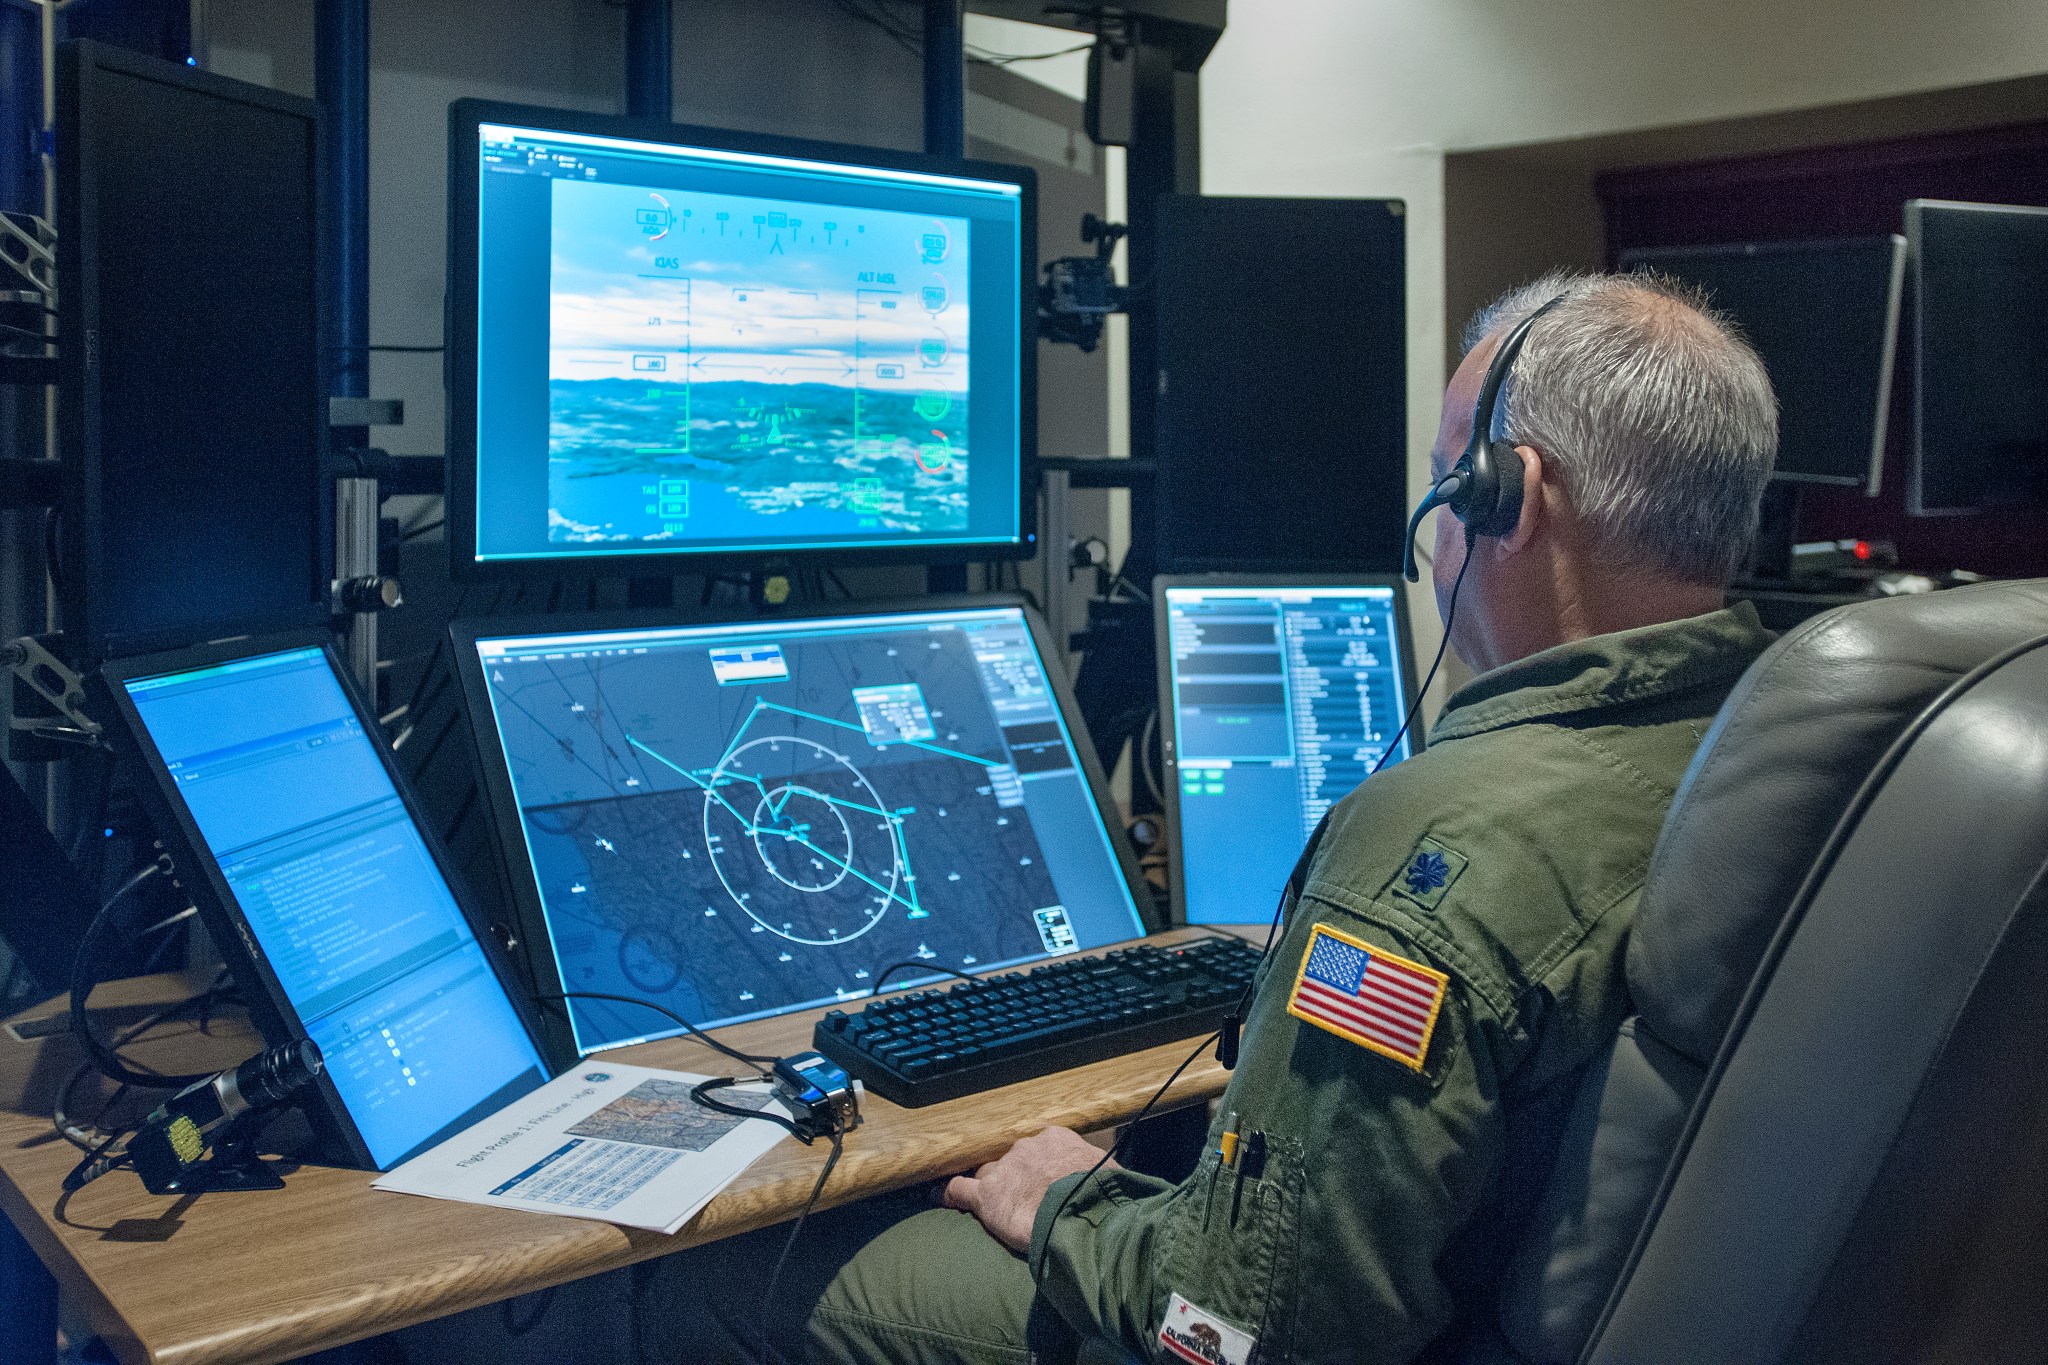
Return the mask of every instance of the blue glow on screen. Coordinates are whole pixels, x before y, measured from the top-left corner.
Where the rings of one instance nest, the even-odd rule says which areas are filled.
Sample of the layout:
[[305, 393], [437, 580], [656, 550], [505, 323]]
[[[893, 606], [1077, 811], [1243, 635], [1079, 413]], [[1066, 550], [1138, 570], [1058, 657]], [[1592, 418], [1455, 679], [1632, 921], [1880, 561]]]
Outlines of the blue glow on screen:
[[380, 1170], [501, 1107], [546, 1080], [543, 1063], [321, 649], [307, 648], [126, 682], [127, 692], [299, 1023], [322, 1051], [327, 1072]]
[[1017, 184], [485, 124], [479, 134], [476, 540], [470, 551], [478, 561], [622, 555], [1016, 543], [1021, 533], [1022, 192]]

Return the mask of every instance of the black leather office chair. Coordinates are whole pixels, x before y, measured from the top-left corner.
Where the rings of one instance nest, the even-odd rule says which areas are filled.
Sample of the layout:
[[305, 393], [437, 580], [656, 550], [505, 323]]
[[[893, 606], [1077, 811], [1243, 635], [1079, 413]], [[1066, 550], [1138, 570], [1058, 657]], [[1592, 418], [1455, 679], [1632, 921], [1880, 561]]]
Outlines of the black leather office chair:
[[1501, 1287], [1495, 1329], [1464, 1352], [1466, 1361], [1656, 1365], [1678, 1362], [2039, 1362], [2048, 1355], [2048, 951], [2048, 583], [2028, 581], [1845, 607], [1795, 627], [1750, 670], [1718, 716], [1673, 805], [1651, 866], [1626, 965], [1638, 1013], [1580, 1088], [1559, 1158]]

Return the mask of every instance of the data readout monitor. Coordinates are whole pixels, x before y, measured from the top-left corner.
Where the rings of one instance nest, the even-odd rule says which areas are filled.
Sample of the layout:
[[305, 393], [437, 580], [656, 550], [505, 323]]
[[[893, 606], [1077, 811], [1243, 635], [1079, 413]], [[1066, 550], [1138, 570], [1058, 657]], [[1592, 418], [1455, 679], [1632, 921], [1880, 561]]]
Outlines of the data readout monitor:
[[1779, 440], [1774, 479], [1860, 489], [1873, 497], [1879, 491], [1906, 254], [1905, 238], [1893, 235], [1855, 239], [1642, 250], [1624, 253], [1619, 260], [1624, 269], [1650, 269], [1697, 286], [1708, 294], [1713, 307], [1731, 316], [1762, 358], [1779, 402]]
[[1906, 225], [1913, 265], [1914, 433], [1909, 511], [1925, 515], [2048, 505], [2048, 329], [2043, 326], [2043, 305], [2048, 302], [2048, 208], [1914, 200], [1906, 204]]
[[163, 828], [180, 842], [179, 868], [270, 1044], [310, 1037], [325, 1057], [316, 1117], [339, 1160], [384, 1170], [541, 1085], [549, 1077], [534, 1034], [509, 995], [497, 966], [460, 906], [368, 717], [344, 684], [331, 649], [312, 643], [269, 649], [242, 645], [109, 666], [108, 681], [153, 778]]
[[[1022, 605], [986, 597], [933, 608], [707, 626], [621, 623], [527, 632], [492, 622], [457, 623], [456, 645], [496, 823], [514, 879], [538, 988], [618, 994], [656, 1002], [700, 1025], [724, 1024], [860, 997], [900, 962], [888, 986], [935, 979], [937, 969], [981, 973], [1137, 937], [1148, 931], [1134, 893], [1137, 872], [1061, 677], [1046, 668], [1042, 641]], [[579, 1053], [670, 1033], [675, 1027], [637, 1005], [573, 1000], [568, 1022]]]
[[1411, 636], [1401, 580], [1395, 576], [1334, 579], [1222, 576], [1157, 578], [1154, 595], [1160, 658], [1163, 772], [1170, 831], [1172, 903], [1176, 920], [1191, 924], [1259, 923], [1269, 919], [1293, 866], [1326, 810], [1365, 780], [1400, 735], [1391, 763], [1410, 756], [1423, 742], [1415, 728], [1400, 734], [1414, 686]]
[[805, 555], [836, 562], [962, 559], [1030, 554], [1035, 402], [1035, 181], [1025, 168], [462, 100], [451, 111], [450, 529], [457, 570], [470, 577], [637, 568], [669, 573], [713, 560]]

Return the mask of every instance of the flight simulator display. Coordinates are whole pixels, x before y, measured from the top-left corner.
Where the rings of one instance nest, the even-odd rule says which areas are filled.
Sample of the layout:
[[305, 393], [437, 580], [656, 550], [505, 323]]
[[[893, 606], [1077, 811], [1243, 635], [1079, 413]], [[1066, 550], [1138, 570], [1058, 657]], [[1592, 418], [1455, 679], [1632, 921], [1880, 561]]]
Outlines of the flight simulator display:
[[2041, 325], [2040, 300], [2048, 295], [2048, 208], [1915, 200], [1906, 204], [1905, 218], [1913, 264], [1915, 409], [1910, 511], [1925, 515], [1969, 512], [1992, 508], [2048, 506], [2048, 341]]
[[[891, 988], [936, 978], [916, 964], [978, 973], [1142, 936], [1129, 852], [1112, 835], [1100, 778], [1083, 754], [1019, 605], [746, 623], [485, 636], [477, 623], [459, 627], [458, 647], [491, 797], [542, 986], [652, 999], [702, 1026], [729, 1023], [861, 996], [896, 962], [913, 964], [887, 980]], [[578, 1053], [676, 1032], [674, 1025], [633, 1004], [574, 1000], [569, 1021]]]
[[332, 652], [317, 645], [252, 653], [246, 643], [238, 654], [196, 666], [108, 670], [152, 773], [189, 848], [179, 860], [187, 888], [198, 888], [212, 930], [272, 1045], [307, 1037], [319, 1046], [326, 1071], [316, 1080], [347, 1161], [384, 1170], [546, 1082], [544, 1059], [449, 886], [363, 715], [340, 682]]
[[[1414, 684], [1412, 651], [1404, 598], [1395, 578], [1341, 582], [1246, 577], [1156, 579], [1166, 792], [1174, 863], [1171, 879], [1175, 919], [1188, 924], [1251, 923], [1268, 919], [1301, 852], [1326, 811], [1366, 779], [1401, 730]], [[1399, 739], [1390, 763], [1406, 758], [1421, 746], [1412, 730]]]
[[458, 468], [456, 544], [472, 569], [601, 561], [609, 572], [624, 558], [764, 555], [824, 551], [834, 558], [983, 556], [1025, 549], [1024, 465], [1033, 453], [1026, 271], [1034, 267], [1030, 170], [666, 127], [657, 141], [605, 131], [649, 125], [462, 102], [455, 109], [452, 279], [457, 282], [451, 445]]
[[1776, 480], [1859, 488], [1873, 496], [1879, 489], [1906, 252], [1906, 239], [1895, 235], [1860, 239], [1644, 250], [1622, 253], [1622, 269], [1651, 269], [1699, 286], [1709, 294], [1713, 307], [1731, 315], [1763, 360], [1779, 402], [1779, 446], [1773, 476]]

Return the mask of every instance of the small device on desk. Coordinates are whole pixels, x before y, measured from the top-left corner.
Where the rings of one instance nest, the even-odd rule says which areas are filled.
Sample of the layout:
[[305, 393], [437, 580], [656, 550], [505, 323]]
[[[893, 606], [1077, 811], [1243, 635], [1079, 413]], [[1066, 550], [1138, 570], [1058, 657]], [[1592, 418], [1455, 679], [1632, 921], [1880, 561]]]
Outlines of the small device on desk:
[[1328, 808], [1365, 780], [1399, 734], [1393, 763], [1422, 747], [1418, 730], [1401, 731], [1415, 687], [1412, 641], [1402, 585], [1397, 577], [1318, 578], [1220, 575], [1155, 579], [1164, 791], [1169, 820], [1169, 876], [1175, 920], [1190, 924], [1249, 923], [1269, 916], [1305, 843]]
[[[1136, 868], [1059, 671], [1046, 668], [1040, 624], [1016, 599], [987, 597], [789, 620], [680, 625], [647, 616], [456, 624], [456, 654], [482, 756], [486, 793], [508, 864], [538, 992], [596, 992], [651, 1001], [704, 1028], [859, 999], [884, 980], [912, 987], [952, 974], [997, 971], [1144, 936]], [[552, 1044], [574, 1055], [673, 1034], [679, 1027], [632, 1003], [574, 998], [551, 1028]]]
[[265, 1037], [274, 1047], [311, 1039], [325, 1068], [304, 1081], [320, 1099], [307, 1107], [330, 1160], [384, 1170], [543, 1084], [549, 1074], [530, 1027], [444, 874], [437, 848], [398, 781], [372, 716], [355, 695], [324, 635], [289, 641], [241, 641], [108, 665], [103, 674], [153, 781], [145, 785], [185, 882]]
[[830, 1011], [814, 1030], [814, 1045], [861, 1078], [868, 1088], [902, 1106], [922, 1106], [1213, 1031], [1239, 999], [1261, 960], [1260, 951], [1235, 938], [1216, 937], [1174, 947], [1137, 945], [1094, 958], [1064, 961], [937, 990], [921, 991], [875, 1003], [856, 1013]]

